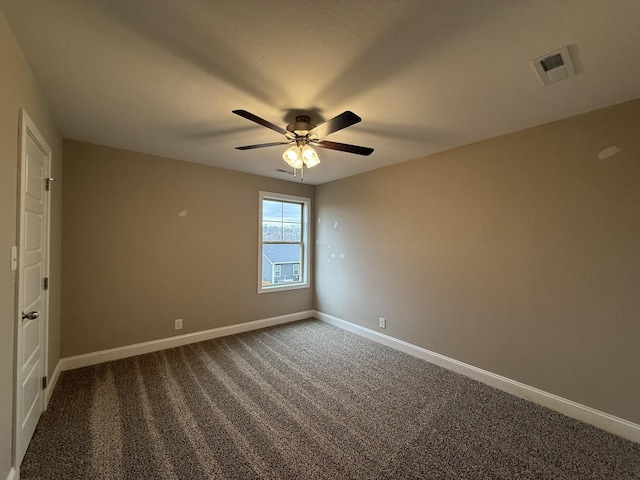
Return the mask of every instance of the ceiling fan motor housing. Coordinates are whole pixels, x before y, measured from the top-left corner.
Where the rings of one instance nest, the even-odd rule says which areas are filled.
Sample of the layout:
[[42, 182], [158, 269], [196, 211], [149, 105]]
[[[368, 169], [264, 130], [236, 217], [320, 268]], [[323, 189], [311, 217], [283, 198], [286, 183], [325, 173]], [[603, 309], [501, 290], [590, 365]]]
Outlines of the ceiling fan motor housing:
[[310, 117], [301, 115], [296, 117], [296, 122], [290, 124], [286, 126], [287, 131], [294, 133], [297, 137], [301, 136], [303, 137], [308, 135], [309, 131], [313, 129], [316, 125], [310, 123]]

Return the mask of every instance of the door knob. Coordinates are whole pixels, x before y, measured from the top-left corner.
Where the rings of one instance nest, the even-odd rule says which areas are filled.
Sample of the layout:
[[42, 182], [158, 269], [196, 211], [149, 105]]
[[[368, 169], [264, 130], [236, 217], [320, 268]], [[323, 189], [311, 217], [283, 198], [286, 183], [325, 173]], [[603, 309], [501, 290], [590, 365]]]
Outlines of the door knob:
[[23, 312], [22, 315], [22, 320], [28, 319], [29, 320], [33, 320], [39, 317], [39, 312], [33, 311], [30, 312], [26, 313]]

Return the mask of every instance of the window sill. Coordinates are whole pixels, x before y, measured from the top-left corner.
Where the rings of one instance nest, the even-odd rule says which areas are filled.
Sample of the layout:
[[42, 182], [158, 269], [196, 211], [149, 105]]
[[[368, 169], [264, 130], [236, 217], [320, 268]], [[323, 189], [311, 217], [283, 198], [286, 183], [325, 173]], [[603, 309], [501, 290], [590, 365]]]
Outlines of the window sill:
[[282, 285], [267, 287], [260, 286], [258, 289], [258, 294], [270, 293], [291, 290], [295, 290], [307, 288], [311, 288], [309, 283], [298, 283], [300, 284]]

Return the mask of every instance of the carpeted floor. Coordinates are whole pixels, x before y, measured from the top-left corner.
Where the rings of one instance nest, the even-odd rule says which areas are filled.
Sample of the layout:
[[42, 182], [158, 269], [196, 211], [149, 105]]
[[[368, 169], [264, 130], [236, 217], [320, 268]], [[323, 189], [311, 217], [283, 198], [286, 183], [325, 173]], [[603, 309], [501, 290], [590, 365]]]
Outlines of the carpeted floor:
[[510, 479], [640, 479], [640, 445], [628, 441], [389, 348], [315, 320], [307, 320], [62, 373], [48, 409], [42, 417], [21, 468], [21, 479]]

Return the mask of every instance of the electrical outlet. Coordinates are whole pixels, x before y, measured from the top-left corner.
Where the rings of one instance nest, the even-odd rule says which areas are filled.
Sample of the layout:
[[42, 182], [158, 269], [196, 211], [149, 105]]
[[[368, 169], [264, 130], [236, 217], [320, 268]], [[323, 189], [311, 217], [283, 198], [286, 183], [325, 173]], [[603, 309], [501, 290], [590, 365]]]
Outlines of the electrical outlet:
[[386, 327], [386, 318], [384, 317], [379, 317], [379, 327], [383, 329], [387, 328]]
[[183, 329], [182, 328], [182, 324], [183, 320], [181, 319], [176, 319], [175, 322], [175, 330]]

